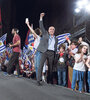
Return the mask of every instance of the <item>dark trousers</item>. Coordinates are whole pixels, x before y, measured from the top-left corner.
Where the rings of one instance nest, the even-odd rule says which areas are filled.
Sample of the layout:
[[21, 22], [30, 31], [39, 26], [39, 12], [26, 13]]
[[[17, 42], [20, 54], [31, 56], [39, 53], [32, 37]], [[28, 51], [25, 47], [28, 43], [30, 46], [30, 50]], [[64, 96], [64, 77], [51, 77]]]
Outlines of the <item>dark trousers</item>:
[[16, 67], [18, 75], [19, 75], [20, 71], [19, 70], [19, 53], [17, 52], [13, 52], [12, 56], [11, 57], [7, 66], [7, 70], [8, 74], [11, 74], [13, 69], [14, 69], [14, 65]]
[[44, 63], [46, 60], [47, 58], [48, 64], [48, 74], [47, 79], [48, 77], [48, 83], [53, 83], [53, 67], [54, 57], [54, 53], [55, 55], [54, 51], [48, 50], [44, 53], [42, 53], [40, 63], [40, 65], [38, 69], [38, 74], [37, 81], [40, 81], [42, 78], [42, 72], [44, 64]]

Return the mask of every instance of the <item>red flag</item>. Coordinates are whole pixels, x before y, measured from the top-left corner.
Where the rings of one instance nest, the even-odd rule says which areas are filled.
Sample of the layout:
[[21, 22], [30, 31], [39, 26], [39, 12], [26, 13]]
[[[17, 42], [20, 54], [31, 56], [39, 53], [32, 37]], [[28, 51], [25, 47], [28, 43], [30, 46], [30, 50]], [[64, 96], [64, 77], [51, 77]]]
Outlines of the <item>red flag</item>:
[[27, 35], [25, 41], [25, 45], [28, 45], [28, 37], [30, 33], [30, 30], [28, 30]]

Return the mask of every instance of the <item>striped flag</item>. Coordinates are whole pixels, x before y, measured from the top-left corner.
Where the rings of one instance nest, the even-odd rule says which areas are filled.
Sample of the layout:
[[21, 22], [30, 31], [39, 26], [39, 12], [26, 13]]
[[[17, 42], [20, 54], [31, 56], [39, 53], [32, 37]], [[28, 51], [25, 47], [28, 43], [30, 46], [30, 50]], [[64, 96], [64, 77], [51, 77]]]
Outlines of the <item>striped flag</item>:
[[33, 34], [29, 34], [28, 39], [28, 43], [31, 44], [35, 41], [34, 40]]
[[0, 53], [5, 51], [6, 50], [6, 46], [4, 45], [2, 41], [0, 41]]
[[6, 42], [7, 33], [5, 34], [1, 37], [0, 36], [0, 41], [4, 42], [5, 40]]
[[[33, 43], [34, 43], [34, 39], [33, 35], [30, 30], [28, 30], [27, 35], [25, 41], [25, 45], [31, 44], [30, 45]], [[33, 24], [31, 26], [33, 29]]]
[[65, 36], [71, 37], [70, 36], [72, 35], [69, 33], [64, 33], [66, 34], [62, 34], [55, 37], [58, 38], [58, 46], [66, 41], [66, 37]]
[[23, 45], [23, 54], [26, 54], [27, 50]]

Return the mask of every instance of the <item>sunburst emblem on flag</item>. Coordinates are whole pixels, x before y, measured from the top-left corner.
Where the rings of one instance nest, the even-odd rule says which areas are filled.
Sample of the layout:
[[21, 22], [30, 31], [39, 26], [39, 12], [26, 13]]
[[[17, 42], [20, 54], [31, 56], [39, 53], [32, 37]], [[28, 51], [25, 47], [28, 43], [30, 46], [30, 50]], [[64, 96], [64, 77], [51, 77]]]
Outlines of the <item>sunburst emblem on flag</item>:
[[1, 47], [2, 43], [0, 40], [0, 45]]

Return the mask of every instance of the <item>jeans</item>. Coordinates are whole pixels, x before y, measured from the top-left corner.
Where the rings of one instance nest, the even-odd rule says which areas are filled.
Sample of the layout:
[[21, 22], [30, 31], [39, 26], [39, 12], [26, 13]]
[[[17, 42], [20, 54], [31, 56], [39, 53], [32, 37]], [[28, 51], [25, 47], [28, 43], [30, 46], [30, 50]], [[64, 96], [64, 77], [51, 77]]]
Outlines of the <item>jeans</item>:
[[88, 71], [88, 80], [87, 78], [88, 86], [88, 91], [90, 94], [90, 71]]
[[62, 69], [58, 68], [57, 72], [58, 78], [58, 85], [65, 86], [66, 86], [66, 69]]
[[79, 91], [82, 91], [84, 79], [84, 72], [82, 71], [74, 70], [73, 68], [73, 73], [72, 82], [72, 86], [71, 87], [74, 91], [76, 82], [77, 80], [79, 83]]
[[38, 68], [40, 65], [41, 54], [38, 50], [35, 54], [34, 60], [36, 73], [36, 79], [38, 75]]

